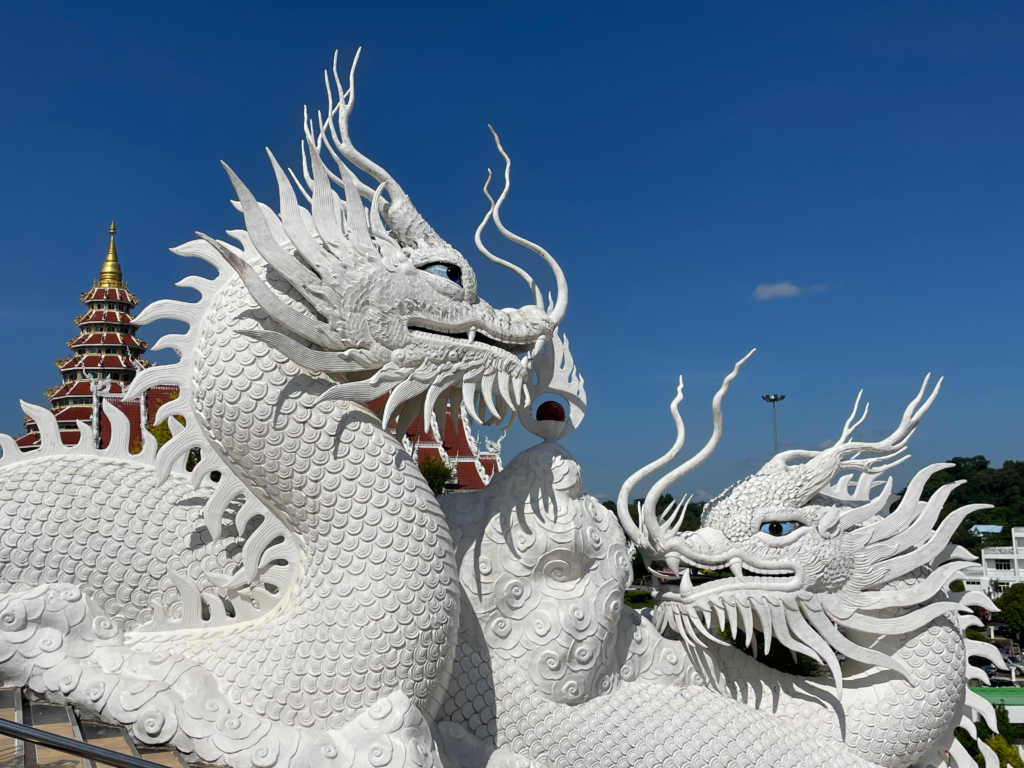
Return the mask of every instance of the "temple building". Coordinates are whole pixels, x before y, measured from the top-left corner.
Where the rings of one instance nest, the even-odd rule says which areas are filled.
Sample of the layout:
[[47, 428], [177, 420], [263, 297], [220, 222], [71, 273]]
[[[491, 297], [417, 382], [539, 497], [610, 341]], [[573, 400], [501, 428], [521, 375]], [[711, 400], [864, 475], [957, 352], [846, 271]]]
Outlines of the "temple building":
[[[105, 259], [91, 289], [80, 296], [87, 310], [74, 320], [79, 333], [67, 343], [72, 354], [56, 361], [63, 382], [45, 392], [57, 421], [64, 445], [76, 444], [80, 438], [79, 422], [91, 425], [99, 418], [98, 447], [106, 447], [110, 437], [110, 424], [99, 408], [101, 400], [106, 399], [127, 415], [131, 423], [131, 450], [142, 449], [141, 424], [151, 426], [153, 417], [161, 404], [178, 395], [176, 387], [156, 387], [137, 401], [122, 401], [123, 395], [136, 373], [150, 364], [141, 357], [148, 345], [136, 336], [138, 329], [132, 314], [139, 301], [129, 290], [122, 273], [115, 243], [116, 227], [112, 221], [110, 228], [110, 241]], [[28, 419], [26, 426], [28, 432], [16, 441], [23, 449], [37, 447], [40, 437], [35, 423]]]
[[[457, 433], [454, 428], [452, 411], [449, 406], [446, 411], [446, 422], [443, 442], [431, 430], [425, 427], [422, 416], [417, 417], [409, 427], [402, 441], [409, 454], [418, 462], [429, 456], [439, 458], [445, 462], [451, 470], [453, 482], [447, 487], [449, 491], [479, 490], [485, 487], [494, 475], [502, 469], [501, 446], [504, 435], [498, 441], [472, 435], [470, 419], [462, 408], [458, 414], [459, 426]], [[384, 395], [368, 403], [370, 410], [381, 412], [389, 395]], [[393, 434], [397, 431], [397, 418], [387, 427]], [[480, 446], [481, 439], [484, 443], [484, 450]]]

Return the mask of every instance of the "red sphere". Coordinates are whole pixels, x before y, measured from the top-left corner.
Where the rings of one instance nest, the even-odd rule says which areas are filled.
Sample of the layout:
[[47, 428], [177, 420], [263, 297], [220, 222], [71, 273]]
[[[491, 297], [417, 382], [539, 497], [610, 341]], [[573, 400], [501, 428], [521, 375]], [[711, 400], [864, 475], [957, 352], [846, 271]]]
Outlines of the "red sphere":
[[536, 421], [556, 421], [565, 422], [565, 412], [561, 404], [556, 401], [545, 401], [538, 406], [536, 416]]

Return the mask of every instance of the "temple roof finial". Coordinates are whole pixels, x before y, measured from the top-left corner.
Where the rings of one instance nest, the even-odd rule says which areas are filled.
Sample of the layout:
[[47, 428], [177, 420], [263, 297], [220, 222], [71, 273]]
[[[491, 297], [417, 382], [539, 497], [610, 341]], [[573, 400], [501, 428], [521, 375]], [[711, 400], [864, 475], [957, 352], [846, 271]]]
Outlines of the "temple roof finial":
[[96, 285], [98, 287], [125, 288], [122, 275], [118, 259], [115, 241], [116, 227], [112, 219], [109, 231], [111, 235], [110, 241], [106, 258], [101, 268]]

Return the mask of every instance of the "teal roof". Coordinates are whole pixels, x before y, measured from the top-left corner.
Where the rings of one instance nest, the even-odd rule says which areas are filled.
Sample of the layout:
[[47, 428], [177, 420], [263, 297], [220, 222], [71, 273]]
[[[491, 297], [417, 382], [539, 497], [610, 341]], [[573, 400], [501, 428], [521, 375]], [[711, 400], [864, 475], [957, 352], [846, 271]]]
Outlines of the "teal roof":
[[976, 693], [993, 705], [1001, 703], [1007, 706], [1020, 706], [1024, 707], [1024, 688], [1008, 687], [971, 687], [970, 690]]

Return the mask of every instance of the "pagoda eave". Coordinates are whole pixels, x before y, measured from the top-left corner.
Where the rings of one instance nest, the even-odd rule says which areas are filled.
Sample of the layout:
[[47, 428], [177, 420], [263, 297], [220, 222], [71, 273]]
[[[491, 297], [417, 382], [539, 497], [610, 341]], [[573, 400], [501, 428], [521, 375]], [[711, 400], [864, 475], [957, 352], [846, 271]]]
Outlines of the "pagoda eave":
[[125, 288], [95, 287], [80, 296], [83, 302], [102, 301], [115, 301], [137, 305], [139, 300], [129, 291]]
[[75, 319], [75, 323], [79, 325], [85, 323], [106, 323], [129, 324], [133, 323], [134, 319], [129, 313], [118, 310], [114, 310], [94, 309], [87, 312]]

